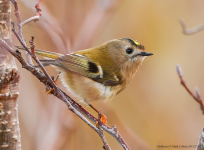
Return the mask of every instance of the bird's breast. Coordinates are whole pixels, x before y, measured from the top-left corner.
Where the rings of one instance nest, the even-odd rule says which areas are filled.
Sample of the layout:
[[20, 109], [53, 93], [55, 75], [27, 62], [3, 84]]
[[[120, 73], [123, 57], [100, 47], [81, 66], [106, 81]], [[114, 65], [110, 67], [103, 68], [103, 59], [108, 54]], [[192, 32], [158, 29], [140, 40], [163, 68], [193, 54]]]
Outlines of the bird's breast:
[[88, 101], [86, 102], [97, 100], [101, 100], [106, 101], [112, 99], [116, 94], [118, 90], [119, 86], [106, 86], [91, 79], [69, 70], [63, 71], [65, 70], [60, 69], [59, 71], [61, 71], [60, 78], [62, 82], [62, 83], [75, 98], [76, 100], [76, 97], [78, 101]]

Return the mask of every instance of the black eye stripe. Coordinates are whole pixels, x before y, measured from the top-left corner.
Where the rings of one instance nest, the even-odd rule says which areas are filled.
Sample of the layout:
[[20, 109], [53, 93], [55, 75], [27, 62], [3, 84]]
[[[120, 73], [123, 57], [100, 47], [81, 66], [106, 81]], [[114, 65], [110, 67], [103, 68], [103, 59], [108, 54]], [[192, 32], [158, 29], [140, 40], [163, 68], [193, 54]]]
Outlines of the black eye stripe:
[[126, 51], [127, 54], [130, 54], [134, 51], [130, 48], [127, 48]]

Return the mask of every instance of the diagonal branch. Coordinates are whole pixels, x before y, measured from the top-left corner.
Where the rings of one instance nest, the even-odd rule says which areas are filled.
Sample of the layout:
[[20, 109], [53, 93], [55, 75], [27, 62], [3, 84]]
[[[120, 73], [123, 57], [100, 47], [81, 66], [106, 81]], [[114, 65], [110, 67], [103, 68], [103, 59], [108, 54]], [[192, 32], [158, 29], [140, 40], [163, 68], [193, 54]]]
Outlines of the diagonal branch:
[[[19, 51], [14, 51], [5, 41], [1, 40], [0, 41], [0, 45], [4, 46], [13, 56], [17, 58], [24, 68], [31, 72], [34, 75], [43, 83], [47, 86], [49, 86], [55, 90], [51, 93], [63, 101], [68, 107], [68, 108], [80, 118], [94, 130], [98, 133], [102, 140], [104, 145], [104, 148], [108, 150], [110, 149], [103, 133], [102, 129], [106, 131], [114, 137], [120, 144], [123, 148], [124, 150], [128, 150], [130, 149], [122, 137], [118, 132], [117, 128], [115, 126], [111, 128], [105, 124], [101, 123], [98, 129], [93, 124], [89, 122], [86, 118], [90, 119], [90, 120], [95, 123], [99, 120], [98, 119], [77, 103], [61, 90], [56, 86], [51, 78], [48, 74], [43, 66], [36, 56], [34, 52], [34, 48], [30, 51], [27, 47], [25, 42], [23, 38], [22, 30], [22, 26], [19, 25], [21, 22], [20, 12], [18, 11], [18, 7], [16, 1], [14, 0], [10, 0], [14, 2], [14, 4], [17, 20], [19, 20], [18, 23], [18, 32], [15, 31], [15, 28], [12, 30], [22, 45], [28, 53], [36, 62], [40, 67], [42, 69], [43, 73], [39, 71], [40, 70], [35, 68], [24, 60]], [[31, 40], [32, 44], [33, 40]]]
[[[46, 85], [48, 84], [49, 85], [53, 88], [54, 88], [54, 92], [53, 92], [55, 96], [60, 97], [61, 100], [65, 102], [69, 109], [70, 110], [74, 113], [80, 118], [88, 125], [99, 134], [99, 136], [103, 139], [105, 138], [103, 134], [101, 134], [101, 130], [97, 128], [84, 117], [80, 112], [75, 109], [67, 99], [67, 97], [70, 98], [66, 95], [64, 95], [65, 93], [60, 90], [54, 83], [50, 76], [46, 73], [46, 70], [44, 70], [46, 74], [47, 75], [42, 74], [42, 72], [38, 71], [40, 70], [33, 67], [24, 60], [19, 51], [14, 51], [4, 40], [0, 39], [0, 45], [5, 47], [12, 55], [18, 59], [23, 66], [23, 68], [27, 69], [29, 71], [38, 78], [42, 82]], [[35, 58], [35, 56], [32, 56], [33, 59], [38, 63], [39, 63], [40, 68], [43, 67], [44, 68], [38, 59]], [[101, 140], [104, 142], [107, 140]], [[53, 86], [54, 84], [55, 86], [55, 87]], [[106, 144], [105, 142], [104, 145]], [[109, 150], [108, 148], [107, 150]]]
[[48, 82], [49, 82], [50, 85], [54, 90], [62, 99], [62, 100], [67, 103], [65, 104], [67, 105], [69, 110], [70, 110], [74, 113], [80, 118], [93, 129], [99, 134], [100, 138], [101, 137], [104, 135], [100, 134], [101, 133], [99, 129], [98, 129], [92, 124], [80, 113], [76, 110], [66, 98], [63, 92], [57, 87], [52, 79], [47, 72], [42, 64], [39, 60], [37, 56], [35, 55], [34, 50], [35, 46], [34, 48], [34, 44], [33, 42], [34, 38], [33, 36], [30, 42], [32, 44], [31, 49], [31, 53], [29, 50], [22, 40], [18, 34], [15, 30], [14, 25], [14, 23], [11, 24], [13, 24], [13, 28], [12, 30], [16, 36], [19, 40], [22, 45], [26, 50], [32, 57], [39, 66], [41, 70], [42, 70], [46, 77]]
[[[54, 90], [52, 93], [54, 95], [63, 101], [73, 113], [74, 113], [80, 118], [93, 129], [98, 133], [101, 138], [102, 139], [106, 138], [101, 134], [101, 131], [88, 121], [84, 116], [85, 116], [89, 119], [95, 123], [99, 120], [98, 119], [86, 110], [67, 95], [56, 86], [51, 78], [46, 78], [49, 76], [46, 71], [42, 65], [38, 59], [35, 59], [38, 57], [33, 56], [33, 55], [23, 43], [20, 38], [20, 37], [14, 29], [13, 28], [14, 33], [20, 41], [22, 45], [27, 50], [30, 55], [31, 53], [32, 58], [37, 62], [40, 67], [43, 67], [43, 68], [40, 68], [45, 71], [45, 72], [43, 72], [48, 75], [45, 75], [37, 69], [32, 66], [24, 60], [19, 51], [14, 51], [5, 41], [1, 39], [0, 44], [0, 45], [5, 47], [13, 56], [17, 58], [24, 68], [31, 72], [34, 75], [42, 82], [46, 85], [52, 86], [50, 87], [55, 89]], [[107, 132], [113, 136], [119, 143], [122, 146], [124, 150], [128, 150], [130, 149], [127, 144], [119, 133], [116, 127], [114, 125], [112, 128], [102, 123], [101, 127]], [[104, 145], [107, 145], [106, 140], [102, 140], [104, 143]]]
[[190, 89], [183, 78], [182, 70], [181, 69], [180, 65], [177, 65], [176, 67], [178, 76], [179, 76], [181, 84], [182, 84], [187, 91], [194, 99], [194, 100], [200, 104], [200, 107], [203, 112], [204, 115], [204, 104], [202, 99], [200, 95], [200, 93], [197, 87], [195, 89], [195, 93], [196, 91], [195, 95]]

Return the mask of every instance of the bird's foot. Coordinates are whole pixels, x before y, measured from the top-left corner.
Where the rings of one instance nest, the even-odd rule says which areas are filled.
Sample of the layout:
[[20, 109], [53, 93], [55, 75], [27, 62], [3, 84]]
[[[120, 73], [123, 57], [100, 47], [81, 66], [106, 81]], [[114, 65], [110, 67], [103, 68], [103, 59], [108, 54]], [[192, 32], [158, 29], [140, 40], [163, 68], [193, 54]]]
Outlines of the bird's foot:
[[98, 117], [99, 115], [98, 120], [100, 120], [96, 122], [96, 127], [98, 127], [99, 123], [99, 121], [106, 125], [107, 125], [107, 117], [103, 114], [100, 112], [99, 111]]
[[[53, 88], [47, 87], [46, 86], [46, 91], [45, 89], [44, 93], [51, 94], [51, 93], [53, 90]], [[54, 76], [52, 76], [52, 80], [53, 80], [55, 84], [56, 85], [57, 85], [57, 81], [59, 77], [60, 73], [59, 71], [55, 80], [54, 80]]]
[[105, 124], [107, 124], [107, 117], [103, 114], [91, 104], [88, 104], [90, 107], [98, 113], [98, 120], [100, 120], [96, 122], [96, 126], [98, 127], [98, 122], [100, 121]]

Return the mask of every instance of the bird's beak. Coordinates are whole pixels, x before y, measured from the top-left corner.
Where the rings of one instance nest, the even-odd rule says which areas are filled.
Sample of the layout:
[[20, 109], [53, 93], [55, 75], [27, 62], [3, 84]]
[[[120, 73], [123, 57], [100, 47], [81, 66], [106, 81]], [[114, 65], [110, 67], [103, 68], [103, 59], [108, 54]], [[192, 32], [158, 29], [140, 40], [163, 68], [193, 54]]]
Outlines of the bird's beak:
[[136, 55], [145, 56], [150, 56], [154, 54], [146, 52], [142, 52]]

